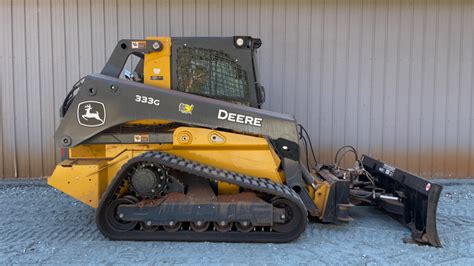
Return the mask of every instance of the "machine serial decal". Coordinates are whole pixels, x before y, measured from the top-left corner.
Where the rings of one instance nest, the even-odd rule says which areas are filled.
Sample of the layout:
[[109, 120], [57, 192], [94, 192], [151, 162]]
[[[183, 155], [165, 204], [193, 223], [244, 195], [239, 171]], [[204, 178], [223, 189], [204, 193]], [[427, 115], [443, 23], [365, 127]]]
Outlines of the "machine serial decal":
[[77, 119], [79, 124], [86, 127], [96, 127], [100, 126], [104, 124], [106, 120], [106, 111], [105, 106], [102, 102], [92, 101], [85, 101], [78, 104], [77, 109]]
[[218, 119], [221, 120], [225, 120], [241, 124], [245, 124], [254, 126], [261, 127], [263, 119], [261, 118], [240, 114], [230, 112], [223, 109], [219, 109], [218, 114]]
[[135, 102], [146, 104], [158, 106], [160, 105], [160, 101], [161, 100], [150, 97], [141, 95], [135, 95]]
[[179, 112], [183, 113], [184, 114], [192, 114], [194, 107], [194, 106], [195, 105], [191, 104], [180, 103], [179, 106]]

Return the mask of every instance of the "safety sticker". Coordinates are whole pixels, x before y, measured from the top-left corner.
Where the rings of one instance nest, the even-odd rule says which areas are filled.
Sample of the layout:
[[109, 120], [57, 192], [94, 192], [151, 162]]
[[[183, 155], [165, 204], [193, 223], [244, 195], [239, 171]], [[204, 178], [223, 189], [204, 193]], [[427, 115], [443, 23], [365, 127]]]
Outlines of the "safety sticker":
[[146, 41], [132, 41], [131, 43], [132, 49], [144, 49], [146, 46]]
[[138, 143], [145, 142], [149, 142], [150, 140], [149, 135], [147, 134], [142, 134], [138, 135], [134, 135], [134, 142], [140, 142]]

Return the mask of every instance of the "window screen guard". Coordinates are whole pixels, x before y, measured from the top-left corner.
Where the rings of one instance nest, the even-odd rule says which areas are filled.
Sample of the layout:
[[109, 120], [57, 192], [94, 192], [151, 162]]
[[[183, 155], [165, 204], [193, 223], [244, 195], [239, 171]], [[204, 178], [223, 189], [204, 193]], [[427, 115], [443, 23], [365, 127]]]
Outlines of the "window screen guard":
[[250, 99], [247, 75], [246, 71], [234, 60], [227, 54], [218, 50], [184, 46], [177, 49], [177, 90], [193, 94], [196, 94], [212, 98], [221, 99], [246, 105], [250, 105]]

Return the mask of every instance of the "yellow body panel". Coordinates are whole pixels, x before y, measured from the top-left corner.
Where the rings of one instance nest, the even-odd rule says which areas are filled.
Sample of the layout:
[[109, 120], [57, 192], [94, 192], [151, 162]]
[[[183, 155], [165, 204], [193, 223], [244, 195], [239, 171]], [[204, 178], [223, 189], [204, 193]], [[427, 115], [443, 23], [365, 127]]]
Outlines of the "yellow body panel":
[[[279, 170], [280, 161], [274, 154], [272, 148], [264, 138], [200, 128], [181, 127], [176, 129], [173, 134], [173, 144], [107, 144], [81, 145], [69, 149], [69, 160], [58, 165], [48, 181], [50, 185], [92, 207], [96, 208], [102, 194], [120, 169], [122, 165], [132, 158], [146, 151], [163, 151], [205, 164], [249, 175], [271, 179], [275, 182], [281, 183], [285, 180]], [[234, 185], [219, 183], [218, 189], [220, 194], [236, 193], [239, 189]]]
[[171, 65], [171, 37], [150, 37], [145, 40], [157, 40], [161, 42], [163, 46], [161, 50], [157, 52], [147, 53], [144, 57], [144, 84], [161, 88], [166, 89], [170, 89], [171, 85]]
[[[144, 54], [144, 84], [156, 87], [163, 89], [171, 89], [171, 37], [149, 37], [145, 40], [156, 40], [162, 43], [163, 47], [160, 51], [148, 53]], [[126, 124], [143, 125], [158, 125], [170, 123], [170, 121], [164, 120], [138, 120], [132, 121]]]
[[48, 179], [48, 184], [58, 189], [72, 197], [79, 200], [84, 203], [93, 207], [97, 207], [101, 192], [104, 191], [108, 183], [107, 180], [107, 171], [100, 170], [107, 166], [107, 162], [99, 160], [80, 160], [82, 161], [69, 162], [65, 161], [58, 165], [54, 171], [52, 176]]
[[[268, 178], [277, 183], [283, 183], [284, 179], [282, 174], [279, 171], [280, 159], [273, 155], [274, 151], [269, 145], [267, 141], [263, 138], [199, 128], [179, 128], [174, 131], [173, 138], [174, 147], [169, 153], [205, 164], [249, 175]], [[226, 194], [237, 193], [239, 189], [237, 186], [220, 182], [218, 186], [220, 194]]]
[[321, 218], [324, 214], [325, 209], [330, 188], [330, 184], [325, 181], [320, 183], [319, 183], [315, 191], [313, 189], [310, 194], [313, 198], [313, 200], [317, 207], [320, 211]]

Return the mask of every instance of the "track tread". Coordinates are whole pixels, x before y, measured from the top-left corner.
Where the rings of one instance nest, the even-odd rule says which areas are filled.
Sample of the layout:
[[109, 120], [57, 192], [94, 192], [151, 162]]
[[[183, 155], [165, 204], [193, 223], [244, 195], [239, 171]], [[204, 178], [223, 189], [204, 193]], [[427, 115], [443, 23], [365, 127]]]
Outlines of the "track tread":
[[[269, 179], [250, 176], [221, 169], [206, 165], [163, 152], [147, 152], [131, 159], [127, 163], [123, 165], [102, 199], [97, 210], [96, 220], [99, 230], [110, 239], [125, 240], [174, 240], [197, 241], [215, 241], [238, 242], [287, 242], [296, 239], [305, 229], [307, 222], [307, 211], [302, 201], [297, 193], [285, 185], [276, 183]], [[293, 231], [285, 233], [273, 232], [252, 232], [248, 233], [236, 232], [227, 232], [223, 233], [214, 231], [209, 231], [201, 233], [190, 231], [166, 232], [161, 231], [153, 232], [134, 231], [122, 232], [115, 232], [104, 223], [106, 206], [117, 197], [117, 190], [120, 186], [130, 167], [136, 163], [146, 161], [158, 164], [197, 176], [211, 180], [224, 182], [236, 185], [251, 190], [290, 200], [296, 204], [305, 218], [301, 220]]]

